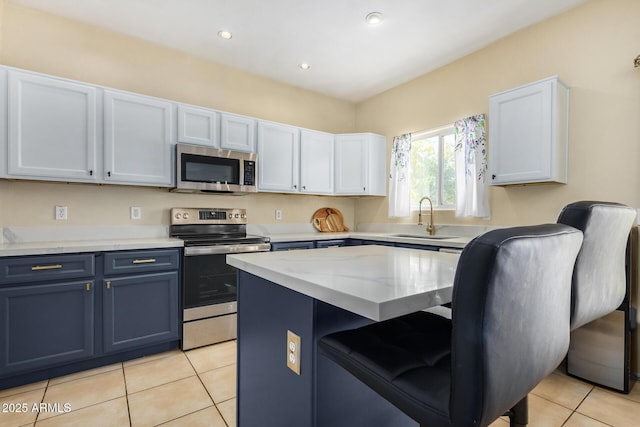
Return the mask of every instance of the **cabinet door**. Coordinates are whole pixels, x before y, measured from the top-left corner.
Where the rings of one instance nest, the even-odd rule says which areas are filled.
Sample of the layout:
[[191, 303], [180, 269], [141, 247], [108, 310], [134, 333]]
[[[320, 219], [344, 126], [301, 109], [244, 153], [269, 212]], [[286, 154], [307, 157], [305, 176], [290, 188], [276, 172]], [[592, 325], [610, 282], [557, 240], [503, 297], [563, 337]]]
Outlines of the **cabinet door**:
[[153, 274], [129, 276], [114, 278], [105, 278], [103, 285], [103, 336], [105, 353], [115, 352], [137, 347], [179, 339], [179, 284], [177, 271]]
[[335, 144], [336, 155], [335, 156], [335, 194], [351, 194], [355, 195], [367, 193], [367, 180], [368, 170], [367, 166], [368, 158], [368, 154], [367, 135], [354, 134], [352, 135], [336, 135]]
[[258, 185], [258, 191], [299, 192], [299, 128], [272, 123], [260, 122], [258, 126], [258, 157], [259, 161], [258, 172], [259, 176]]
[[219, 148], [220, 144], [219, 137], [218, 113], [212, 110], [202, 109], [179, 104], [178, 109], [178, 142], [188, 143], [208, 146], [210, 147]]
[[221, 113], [220, 118], [221, 137], [220, 144], [221, 148], [231, 150], [246, 152], [256, 152], [256, 135], [255, 131], [256, 121], [248, 117], [225, 113]]
[[162, 100], [106, 90], [104, 95], [105, 139], [105, 180], [113, 183], [171, 186], [172, 182], [171, 115], [172, 103]]
[[332, 194], [334, 190], [334, 135], [321, 132], [306, 130], [301, 130], [300, 135], [300, 178], [301, 192], [315, 194]]
[[88, 358], [94, 355], [94, 292], [93, 281], [76, 281], [56, 284], [12, 287], [0, 289], [0, 317], [2, 324], [0, 331], [0, 375], [28, 371]]
[[58, 79], [9, 70], [8, 77], [8, 175], [24, 178], [83, 181], [95, 181], [97, 177], [96, 170], [96, 150], [97, 144], [96, 117], [96, 91], [94, 87]]
[[[566, 131], [561, 136], [557, 130], [566, 123], [566, 102], [560, 103], [556, 92], [558, 84], [566, 90], [563, 84], [554, 77], [494, 95], [490, 97], [490, 162], [492, 183], [497, 185], [547, 181], [566, 182]], [[567, 98], [565, 93], [563, 101]]]

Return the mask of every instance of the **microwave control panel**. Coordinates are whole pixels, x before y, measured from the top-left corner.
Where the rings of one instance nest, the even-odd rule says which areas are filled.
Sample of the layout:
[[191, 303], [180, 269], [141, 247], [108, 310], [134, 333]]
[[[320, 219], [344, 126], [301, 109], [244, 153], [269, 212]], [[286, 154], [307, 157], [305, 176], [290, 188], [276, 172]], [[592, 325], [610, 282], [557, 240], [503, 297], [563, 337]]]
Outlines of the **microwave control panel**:
[[255, 166], [255, 161], [249, 160], [244, 160], [244, 180], [243, 185], [248, 186], [252, 186], [256, 185], [255, 180], [256, 175]]

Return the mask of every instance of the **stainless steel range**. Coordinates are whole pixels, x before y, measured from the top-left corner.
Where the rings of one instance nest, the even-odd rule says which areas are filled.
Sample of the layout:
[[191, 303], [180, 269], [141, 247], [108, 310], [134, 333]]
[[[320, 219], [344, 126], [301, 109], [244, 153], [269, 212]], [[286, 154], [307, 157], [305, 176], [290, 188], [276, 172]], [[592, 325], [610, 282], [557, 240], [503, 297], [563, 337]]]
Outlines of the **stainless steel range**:
[[226, 264], [226, 254], [236, 253], [270, 251], [269, 238], [246, 235], [247, 214], [245, 209], [187, 208], [172, 208], [171, 213], [171, 222], [170, 235], [184, 240], [184, 250], [182, 284], [183, 290], [183, 329], [182, 348], [185, 350], [236, 338], [237, 298], [237, 280], [236, 269]]

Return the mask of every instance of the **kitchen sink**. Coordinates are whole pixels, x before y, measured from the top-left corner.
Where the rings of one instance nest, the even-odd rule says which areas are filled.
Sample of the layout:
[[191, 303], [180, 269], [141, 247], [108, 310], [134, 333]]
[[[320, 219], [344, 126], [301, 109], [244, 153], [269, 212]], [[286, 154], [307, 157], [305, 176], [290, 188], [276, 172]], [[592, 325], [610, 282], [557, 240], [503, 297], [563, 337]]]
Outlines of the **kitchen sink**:
[[412, 234], [395, 234], [391, 236], [397, 237], [416, 238], [426, 239], [439, 240], [453, 239], [457, 238], [456, 236], [434, 235]]

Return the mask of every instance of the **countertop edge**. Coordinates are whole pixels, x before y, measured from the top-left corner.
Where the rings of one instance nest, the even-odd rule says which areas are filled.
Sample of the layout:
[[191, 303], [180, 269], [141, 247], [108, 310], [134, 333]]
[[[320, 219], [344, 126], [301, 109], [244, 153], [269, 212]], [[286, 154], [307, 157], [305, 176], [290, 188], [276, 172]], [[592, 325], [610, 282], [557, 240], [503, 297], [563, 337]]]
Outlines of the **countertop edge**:
[[149, 249], [175, 248], [184, 247], [184, 241], [174, 238], [149, 238], [147, 239], [130, 239], [96, 240], [39, 242], [21, 243], [10, 243], [0, 244], [0, 257], [38, 255], [50, 255], [70, 253], [96, 252]]

